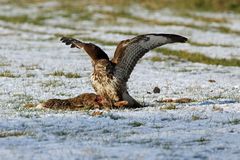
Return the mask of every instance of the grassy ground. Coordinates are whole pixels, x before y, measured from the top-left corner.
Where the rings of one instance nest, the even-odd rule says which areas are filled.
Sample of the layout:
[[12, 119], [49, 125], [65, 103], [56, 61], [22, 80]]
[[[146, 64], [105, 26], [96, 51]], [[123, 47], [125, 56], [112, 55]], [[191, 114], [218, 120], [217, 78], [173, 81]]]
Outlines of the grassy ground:
[[[199, 25], [193, 23], [185, 24], [187, 23], [160, 21], [157, 19], [149, 19], [137, 16], [130, 13], [127, 8], [130, 5], [136, 4], [136, 1], [122, 1], [124, 0], [116, 1], [105, 0], [95, 1], [78, 1], [71, 3], [62, 0], [57, 2], [60, 4], [54, 7], [42, 8], [40, 14], [33, 16], [28, 14], [24, 14], [15, 16], [0, 15], [0, 20], [3, 21], [19, 24], [27, 23], [43, 26], [47, 20], [54, 19], [55, 12], [61, 10], [60, 16], [67, 18], [70, 18], [74, 15], [78, 15], [74, 17], [74, 21], [92, 20], [95, 14], [102, 14], [104, 17], [97, 21], [98, 25], [102, 25], [108, 23], [115, 25], [117, 24], [116, 17], [121, 18], [126, 18], [138, 23], [149, 25], [168, 26], [176, 26], [190, 28], [205, 31], [212, 30], [216, 32], [240, 35], [240, 31], [230, 29], [223, 24], [229, 23], [227, 18], [221, 17], [209, 17], [193, 14], [192, 11], [217, 11], [239, 12], [239, 0], [229, 1], [223, 1], [219, 0], [209, 1], [192, 0], [187, 3], [184, 3], [180, 0], [167, 1], [163, 0], [160, 2], [155, 0], [145, 1], [138, 1], [137, 5], [141, 5], [151, 10], [156, 10], [164, 8], [169, 8], [174, 9], [174, 15], [190, 18], [207, 24], [199, 26]], [[229, 66], [240, 66], [240, 60], [235, 58], [227, 59], [216, 59], [205, 56], [198, 53], [191, 53], [188, 51], [182, 51], [179, 53], [169, 49], [156, 50], [166, 55], [172, 55], [193, 62]], [[30, 7], [30, 5], [45, 2], [44, 0], [22, 0], [18, 1], [7, 1], [13, 4], [25, 7]], [[231, 45], [223, 44], [203, 43], [195, 42], [189, 39], [189, 44], [194, 46], [205, 47], [215, 46], [228, 47], [232, 47]], [[105, 45], [115, 45], [118, 43], [91, 37], [85, 37], [81, 40], [96, 42]], [[116, 9], [109, 11], [102, 10], [98, 10], [94, 12], [90, 11], [88, 7], [96, 4], [102, 6], [109, 5]], [[131, 31], [109, 31], [106, 33], [113, 34], [131, 35], [133, 36], [138, 34]], [[63, 25], [57, 24], [54, 26], [69, 29], [77, 29], [70, 24]], [[1, 73], [1, 76], [14, 76], [7, 73]], [[212, 23], [217, 23], [217, 26], [208, 26]], [[59, 37], [63, 35], [57, 34], [53, 38]], [[44, 34], [48, 34], [43, 31], [37, 33]], [[74, 35], [67, 35], [69, 36], [75, 36]], [[67, 76], [73, 76], [68, 74]]]
[[[240, 0], [232, 0], [228, 1], [218, 0], [190, 0], [186, 2], [185, 0], [150, 0], [147, 1], [143, 0], [128, 0], [130, 1], [122, 0], [101, 0], [79, 1], [73, 1], [75, 2], [60, 0], [57, 2], [61, 2], [63, 8], [68, 9], [68, 7], [79, 9], [86, 5], [96, 4], [101, 5], [108, 5], [120, 7], [124, 7], [128, 6], [132, 4], [137, 4], [141, 5], [150, 9], [156, 10], [164, 8], [170, 8], [176, 10], [182, 10], [203, 11], [215, 11], [220, 12], [224, 11], [231, 12], [235, 12], [239, 13], [240, 11]], [[33, 3], [37, 3], [46, 2], [46, 0], [12, 0], [8, 2], [10, 2], [14, 4], [28, 5]]]
[[[5, 159], [72, 159], [198, 159], [239, 159], [239, 141], [240, 123], [239, 104], [240, 100], [239, 89], [240, 44], [239, 15], [238, 1], [217, 1], [194, 0], [190, 1], [174, 0], [151, 0], [147, 1], [139, 0], [126, 1], [122, 0], [59, 1], [39, 0], [2, 0], [0, 6], [0, 135], [0, 158]], [[35, 105], [51, 98], [70, 98], [86, 92], [94, 92], [89, 79], [92, 69], [89, 57], [82, 51], [70, 48], [59, 41], [61, 36], [73, 37], [83, 41], [96, 43], [112, 57], [117, 43], [122, 40], [150, 32], [179, 34], [188, 37], [189, 41], [183, 44], [170, 44], [147, 53], [139, 62], [134, 70], [128, 83], [129, 93], [141, 103], [148, 105], [147, 107], [135, 109], [68, 111], [64, 110], [36, 110]], [[154, 92], [155, 87], [159, 87], [159, 92]], [[185, 99], [184, 103], [178, 100]]]

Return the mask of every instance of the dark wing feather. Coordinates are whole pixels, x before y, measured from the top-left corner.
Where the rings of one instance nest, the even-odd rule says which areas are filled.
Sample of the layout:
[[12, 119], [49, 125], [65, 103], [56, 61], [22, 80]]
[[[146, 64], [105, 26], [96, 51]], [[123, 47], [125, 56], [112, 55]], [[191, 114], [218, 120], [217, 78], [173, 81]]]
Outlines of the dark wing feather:
[[60, 40], [67, 45], [71, 45], [71, 48], [75, 48], [75, 47], [80, 49], [84, 49], [87, 53], [92, 59], [94, 61], [101, 59], [109, 59], [108, 55], [99, 47], [97, 45], [90, 43], [85, 43], [80, 41], [73, 38], [62, 37]]
[[118, 78], [119, 80], [127, 82], [129, 78], [131, 73], [137, 62], [146, 53], [150, 50], [165, 44], [169, 43], [182, 42], [182, 43], [187, 41], [187, 38], [183, 37], [179, 35], [171, 34], [147, 34], [143, 35], [140, 35], [131, 39], [126, 40], [119, 43], [115, 52], [114, 57], [111, 61], [116, 64], [114, 76]]

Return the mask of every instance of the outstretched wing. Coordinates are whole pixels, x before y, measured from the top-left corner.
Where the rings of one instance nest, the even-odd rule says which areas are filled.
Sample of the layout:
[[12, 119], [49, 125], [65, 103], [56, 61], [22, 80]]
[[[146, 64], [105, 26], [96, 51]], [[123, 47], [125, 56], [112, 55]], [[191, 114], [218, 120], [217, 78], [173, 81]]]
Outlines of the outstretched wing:
[[90, 43], [85, 43], [80, 41], [73, 38], [62, 37], [60, 40], [67, 45], [71, 45], [71, 48], [75, 48], [75, 47], [77, 48], [84, 49], [87, 53], [92, 59], [94, 61], [101, 59], [109, 59], [108, 55], [99, 47], [97, 45]]
[[116, 64], [115, 71], [114, 75], [120, 80], [127, 82], [129, 78], [131, 73], [137, 62], [142, 56], [150, 50], [165, 44], [169, 43], [182, 42], [182, 43], [187, 41], [187, 38], [183, 37], [179, 35], [171, 34], [147, 34], [143, 35], [140, 35], [131, 39], [128, 39], [120, 42], [116, 49], [112, 62]]

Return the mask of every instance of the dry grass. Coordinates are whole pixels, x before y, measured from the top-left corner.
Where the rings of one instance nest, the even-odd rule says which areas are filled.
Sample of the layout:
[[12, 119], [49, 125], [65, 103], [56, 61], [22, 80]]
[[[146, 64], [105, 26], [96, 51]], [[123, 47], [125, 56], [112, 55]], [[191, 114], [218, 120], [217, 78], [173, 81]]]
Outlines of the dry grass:
[[62, 71], [56, 71], [48, 75], [57, 76], [63, 76], [67, 78], [80, 78], [81, 77], [80, 74], [76, 73], [74, 73], [70, 72], [66, 73]]
[[28, 135], [30, 133], [28, 133], [24, 131], [0, 131], [0, 138], [11, 137], [15, 136], [16, 137]]
[[34, 70], [39, 69], [37, 70], [42, 70], [41, 66], [40, 68], [38, 64], [33, 64], [29, 65], [21, 64], [20, 66], [21, 68], [25, 68], [27, 70]]
[[18, 76], [13, 74], [11, 71], [7, 70], [6, 71], [0, 72], [0, 77], [5, 77], [12, 78], [16, 78], [20, 76]]
[[140, 122], [134, 121], [135, 122], [131, 122], [127, 125], [134, 127], [139, 127], [144, 125], [144, 124]]
[[[236, 5], [240, 3], [240, 0], [232, 0], [231, 2], [227, 1], [217, 0], [210, 1], [204, 0], [191, 0], [187, 1], [181, 0], [151, 0], [147, 1], [141, 0], [132, 0], [128, 1], [122, 0], [103, 0], [75, 1], [73, 4], [68, 1], [61, 0], [57, 1], [60, 4], [50, 8], [44, 9], [42, 14], [33, 18], [34, 17], [27, 15], [11, 16], [5, 16], [1, 15], [0, 20], [6, 21], [14, 23], [29, 23], [37, 25], [43, 25], [46, 19], [55, 18], [48, 15], [54, 15], [53, 12], [61, 10], [62, 17], [71, 17], [76, 14], [75, 19], [80, 21], [87, 20], [91, 21], [95, 14], [100, 13], [106, 16], [100, 20], [95, 21], [101, 24], [112, 23], [117, 24], [116, 18], [127, 18], [134, 21], [151, 25], [173, 26], [182, 26], [196, 29], [205, 31], [206, 30], [211, 30], [220, 32], [224, 33], [228, 33], [240, 35], [240, 32], [223, 26], [217, 27], [210, 27], [209, 25], [203, 26], [199, 26], [195, 24], [187, 24], [176, 22], [164, 22], [156, 20], [151, 20], [131, 15], [128, 10], [129, 6], [134, 5], [140, 5], [151, 10], [158, 10], [164, 8], [169, 8], [173, 10], [177, 15], [192, 18], [196, 20], [203, 21], [207, 23], [228, 23], [227, 19], [223, 18], [204, 17], [197, 15], [191, 13], [191, 11], [220, 11], [218, 12], [227, 11], [236, 12], [240, 13], [240, 5]], [[46, 0], [21, 0], [19, 1], [15, 0], [11, 1], [9, 0], [9, 3], [26, 6], [31, 5], [34, 3], [46, 2]], [[92, 12], [89, 8], [91, 6], [109, 6], [113, 7], [113, 11], [108, 11], [104, 10]], [[128, 35], [134, 35], [134, 33], [128, 33]]]
[[[170, 8], [176, 10], [185, 10], [204, 11], [213, 11], [224, 12], [222, 11], [240, 12], [240, 0], [232, 0], [228, 1], [218, 0], [187, 0], [189, 1], [183, 0], [147, 0], [149, 1], [143, 0], [127, 0], [129, 1], [123, 0], [101, 0], [75, 1], [71, 3], [71, 1], [59, 0], [57, 1], [60, 2], [62, 9], [64, 6], [66, 10], [70, 8], [73, 8], [73, 10], [78, 10], [85, 7], [85, 6], [92, 5], [106, 5], [123, 8], [133, 4], [137, 4], [145, 7], [149, 9], [156, 10], [164, 8]], [[20, 5], [32, 5], [30, 4], [36, 3], [49, 2], [46, 0], [8, 0], [9, 3]]]
[[149, 1], [140, 0], [141, 3], [140, 4], [150, 9], [154, 9], [155, 10], [168, 7], [176, 10], [185, 10], [204, 11], [211, 11], [224, 12], [222, 11], [240, 12], [240, 0], [222, 1], [224, 0], [210, 0], [212, 1], [206, 0], [187, 0], [189, 1], [183, 0], [170, 0], [172, 1], [166, 0], [147, 0]]
[[159, 62], [164, 60], [160, 57], [158, 56], [154, 56], [149, 59], [153, 62]]
[[165, 55], [172, 56], [176, 56], [180, 58], [188, 61], [201, 63], [215, 65], [232, 66], [240, 66], [240, 60], [238, 59], [233, 59], [235, 58], [230, 59], [226, 59], [222, 58], [223, 59], [218, 58], [214, 58], [208, 57], [200, 53], [191, 53], [187, 51], [177, 51], [165, 48], [159, 48], [155, 50]]
[[220, 44], [206, 43], [202, 43], [190, 41], [187, 42], [193, 46], [207, 47], [215, 46], [228, 47], [236, 47], [234, 45]]
[[42, 84], [41, 85], [46, 88], [50, 87], [53, 88], [54, 88], [64, 85], [61, 81], [55, 80], [47, 80], [49, 81], [42, 82]]
[[217, 18], [219, 17], [209, 17], [197, 15], [193, 13], [187, 12], [181, 12], [180, 15], [184, 17], [191, 18], [198, 21], [202, 21], [208, 23], [228, 23], [228, 20], [225, 18], [221, 17]]

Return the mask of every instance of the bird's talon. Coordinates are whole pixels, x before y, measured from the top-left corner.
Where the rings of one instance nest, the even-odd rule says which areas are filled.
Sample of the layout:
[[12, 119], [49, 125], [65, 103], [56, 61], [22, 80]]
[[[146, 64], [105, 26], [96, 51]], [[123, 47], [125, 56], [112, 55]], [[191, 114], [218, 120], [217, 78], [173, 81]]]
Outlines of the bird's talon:
[[115, 102], [114, 105], [114, 106], [119, 107], [123, 107], [128, 105], [128, 102], [126, 101], [117, 101], [119, 102]]

